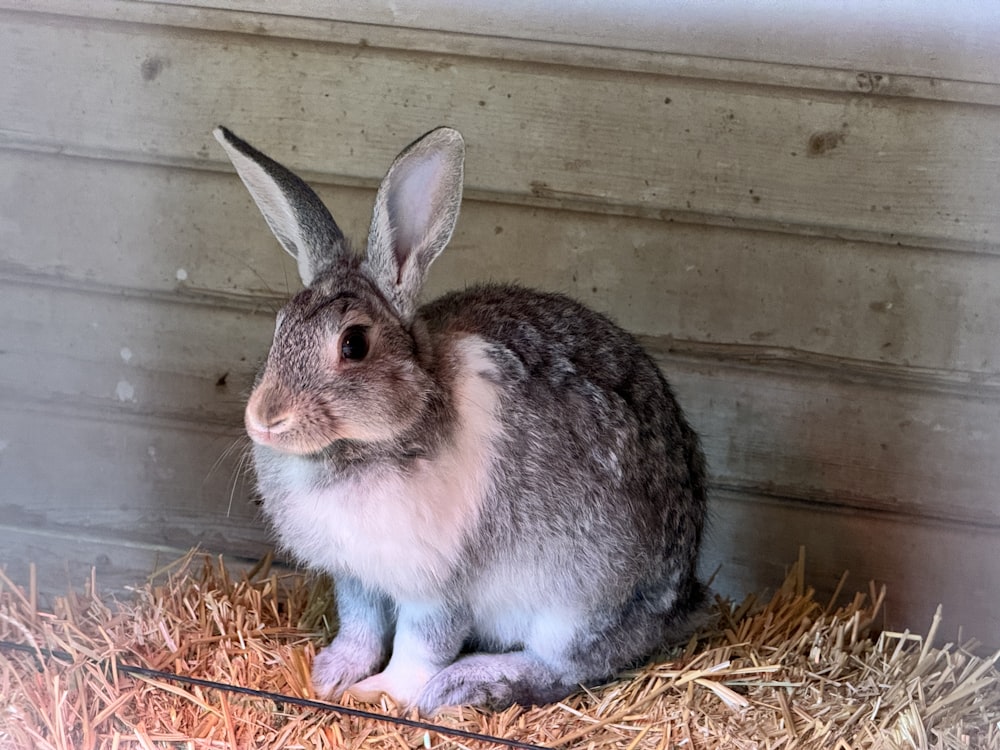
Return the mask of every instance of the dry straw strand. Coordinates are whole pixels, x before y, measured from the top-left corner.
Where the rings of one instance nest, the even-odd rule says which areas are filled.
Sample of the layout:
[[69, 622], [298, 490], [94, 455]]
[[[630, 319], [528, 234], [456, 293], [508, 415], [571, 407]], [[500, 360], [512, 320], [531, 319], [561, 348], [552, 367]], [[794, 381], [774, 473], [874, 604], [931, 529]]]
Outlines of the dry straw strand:
[[[74, 592], [54, 602], [51, 613], [39, 610], [36, 580], [21, 589], [0, 570], [0, 640], [26, 645], [30, 651], [0, 651], [0, 748], [263, 748], [477, 748], [491, 745], [432, 731], [290, 705], [277, 698], [259, 698], [121, 673], [120, 663], [310, 700], [309, 668], [319, 643], [330, 637], [330, 585], [326, 581], [280, 570], [269, 556], [241, 575], [222, 559], [191, 553], [163, 569], [125, 601], [103, 602], [92, 571], [82, 596]], [[675, 653], [607, 685], [586, 689], [554, 705], [489, 714], [460, 707], [437, 718], [442, 726], [549, 747], [603, 750], [691, 749], [695, 750], [924, 747], [945, 750], [1000, 750], [1000, 652], [984, 659], [973, 654], [974, 644], [935, 646], [945, 613], [938, 609], [925, 636], [874, 631], [887, 591], [874, 585], [838, 607], [847, 578], [840, 578], [836, 596], [821, 606], [807, 583], [803, 551], [773, 596], [752, 595], [735, 605], [718, 598], [713, 605], [713, 623]], [[404, 715], [386, 702], [381, 708], [390, 717]], [[47, 657], [49, 651], [65, 652], [68, 661]]]

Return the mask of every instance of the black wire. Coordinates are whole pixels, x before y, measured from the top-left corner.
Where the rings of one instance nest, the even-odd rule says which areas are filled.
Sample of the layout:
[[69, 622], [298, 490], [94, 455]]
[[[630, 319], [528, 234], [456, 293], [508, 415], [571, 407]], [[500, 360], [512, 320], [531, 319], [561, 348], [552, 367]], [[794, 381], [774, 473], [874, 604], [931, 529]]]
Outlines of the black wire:
[[[471, 740], [494, 743], [521, 750], [548, 750], [542, 746], [511, 739], [503, 738], [402, 717], [397, 717], [325, 702], [291, 696], [166, 672], [132, 665], [118, 661], [114, 664], [118, 672], [130, 675], [151, 678], [250, 696], [257, 698], [369, 720], [384, 722], [415, 729]], [[74, 657], [66, 652], [0, 640], [0, 649], [22, 652], [72, 663]]]

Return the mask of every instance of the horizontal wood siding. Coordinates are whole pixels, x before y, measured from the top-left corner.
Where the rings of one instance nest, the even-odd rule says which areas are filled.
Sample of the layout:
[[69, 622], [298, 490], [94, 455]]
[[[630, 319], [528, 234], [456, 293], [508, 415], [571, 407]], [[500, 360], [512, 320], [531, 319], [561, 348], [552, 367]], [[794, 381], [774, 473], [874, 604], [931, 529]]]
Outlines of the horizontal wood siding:
[[[908, 377], [914, 373], [945, 383], [1000, 386], [999, 307], [995, 280], [1000, 276], [1000, 255], [901, 250], [897, 245], [689, 223], [648, 220], [467, 199], [451, 246], [435, 265], [429, 294], [487, 278], [505, 278], [567, 292], [611, 313], [627, 328], [641, 334], [716, 344], [749, 344], [760, 358], [781, 349], [791, 357], [844, 358], [862, 370]], [[294, 263], [280, 252], [240, 182], [229, 173], [0, 150], [0, 172], [9, 188], [4, 196], [5, 236], [32, 239], [8, 242], [0, 261], [0, 275], [57, 277], [74, 286], [132, 290], [268, 311], [298, 285]], [[319, 183], [319, 193], [335, 209], [339, 223], [360, 242], [367, 231], [374, 191]], [[274, 150], [294, 156], [292, 148], [276, 141]]]
[[0, 65], [19, 74], [5, 89], [5, 141], [7, 145], [173, 163], [223, 165], [210, 131], [217, 122], [246, 122], [246, 138], [270, 134], [294, 149], [287, 161], [308, 175], [373, 183], [404, 142], [444, 121], [462, 129], [469, 141], [467, 188], [474, 194], [527, 201], [534, 197], [585, 209], [668, 218], [692, 213], [765, 226], [801, 226], [829, 234], [847, 233], [913, 243], [991, 249], [1000, 233], [1000, 218], [989, 198], [1000, 162], [996, 155], [954, 145], [1000, 141], [1000, 127], [992, 108], [715, 83], [706, 81], [516, 63], [282, 39], [265, 44], [252, 34], [218, 34], [92, 22], [21, 19], [0, 26]]
[[430, 295], [484, 279], [515, 280], [579, 297], [639, 334], [668, 375], [705, 443], [713, 478], [713, 524], [703, 564], [721, 592], [735, 596], [778, 583], [783, 569], [806, 544], [816, 585], [828, 595], [846, 568], [856, 589], [873, 577], [890, 585], [887, 626], [923, 629], [938, 601], [946, 603], [946, 623], [1000, 646], [1000, 342], [1000, 214], [993, 199], [1000, 171], [1000, 88], [980, 81], [962, 102], [956, 87], [939, 99], [922, 78], [912, 93], [837, 89], [838, 71], [790, 69], [785, 86], [770, 67], [703, 59], [697, 72], [672, 58], [576, 47], [577, 65], [561, 47], [534, 42], [507, 56], [480, 38], [166, 4], [43, 0], [29, 11], [0, 9], [0, 67], [16, 73], [0, 81], [0, 561], [22, 578], [33, 559], [47, 591], [93, 563], [117, 587], [191, 546], [247, 559], [264, 553], [269, 541], [242, 469], [241, 403], [270, 340], [274, 311], [298, 284], [293, 264], [278, 247], [209, 133], [225, 124], [313, 180], [344, 228], [362, 241], [375, 185], [393, 155], [414, 136], [443, 121], [461, 128], [468, 141], [467, 196], [455, 238], [432, 272]]
[[[711, 455], [715, 480], [728, 486], [762, 489], [815, 501], [987, 524], [1000, 530], [1000, 513], [991, 491], [1000, 481], [1000, 467], [993, 460], [1000, 430], [1000, 398], [976, 398], [928, 389], [904, 388], [869, 377], [852, 382], [838, 374], [796, 364], [766, 368], [717, 356], [700, 356], [696, 347], [676, 351], [654, 339], [646, 342], [676, 386]], [[271, 315], [125, 296], [0, 282], [0, 316], [11, 326], [5, 337], [5, 367], [0, 376], [0, 394], [45, 404], [118, 413], [140, 419], [162, 416], [225, 428], [235, 437], [240, 431], [239, 406], [271, 331]], [[203, 341], [206, 316], [210, 316], [209, 343]]]
[[[935, 79], [1000, 82], [995, 62], [1000, 51], [1000, 11], [969, 0], [923, 6], [918, 14], [904, 3], [882, 3], [879, 11], [892, 22], [881, 24], [865, 1], [853, 0], [832, 5], [818, 0], [778, 0], [761, 7], [733, 0], [704, 3], [658, 5], [640, 0], [619, 0], [613, 4], [580, 6], [572, 0], [556, 0], [545, 3], [519, 2], [497, 4], [488, 0], [398, 0], [392, 3], [357, 3], [331, 11], [329, 0], [284, 0], [279, 5], [267, 0], [213, 0], [212, 7], [307, 18], [335, 18], [362, 27], [385, 26], [480, 35], [490, 39], [550, 42], [587, 49], [612, 48], [618, 53], [617, 66], [627, 51], [653, 51], [664, 57], [726, 58], [746, 62], [819, 68], [817, 78], [833, 69], [854, 69], [860, 66], [891, 76], [914, 74]], [[152, 0], [203, 10], [204, 0]], [[801, 72], [793, 69], [785, 77]]]

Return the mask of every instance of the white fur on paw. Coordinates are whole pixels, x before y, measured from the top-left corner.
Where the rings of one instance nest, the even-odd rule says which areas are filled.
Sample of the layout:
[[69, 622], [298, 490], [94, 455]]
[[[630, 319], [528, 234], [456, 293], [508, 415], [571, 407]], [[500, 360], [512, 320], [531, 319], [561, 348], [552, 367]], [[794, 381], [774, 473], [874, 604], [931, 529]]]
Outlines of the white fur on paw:
[[406, 707], [414, 704], [418, 695], [430, 676], [430, 670], [411, 664], [405, 667], [393, 666], [392, 662], [385, 670], [353, 685], [346, 691], [359, 700], [370, 703], [377, 703], [384, 694], [399, 706]]
[[347, 688], [371, 674], [379, 667], [379, 655], [362, 653], [356, 644], [335, 640], [317, 655], [312, 666], [311, 680], [315, 694], [320, 697], [333, 700], [338, 699]]

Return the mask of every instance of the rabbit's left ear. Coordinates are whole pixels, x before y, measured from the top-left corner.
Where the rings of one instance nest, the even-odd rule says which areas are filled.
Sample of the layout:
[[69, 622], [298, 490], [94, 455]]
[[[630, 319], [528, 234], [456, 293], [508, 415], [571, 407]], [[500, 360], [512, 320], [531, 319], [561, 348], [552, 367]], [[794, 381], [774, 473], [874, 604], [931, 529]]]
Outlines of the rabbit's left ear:
[[226, 152], [272, 231], [286, 251], [295, 258], [303, 284], [309, 286], [320, 272], [332, 266], [336, 258], [346, 250], [343, 234], [319, 197], [302, 179], [280, 164], [254, 148], [221, 125], [212, 132]]
[[454, 129], [442, 127], [428, 133], [403, 150], [393, 163], [378, 189], [369, 236], [366, 263], [372, 278], [403, 320], [410, 321], [415, 313], [417, 300], [430, 266], [450, 240], [458, 217], [462, 193], [464, 154], [464, 142], [460, 133]]

